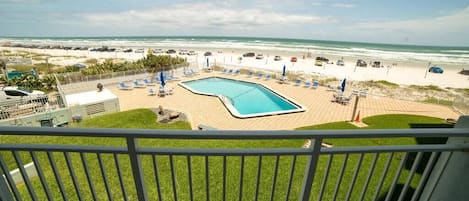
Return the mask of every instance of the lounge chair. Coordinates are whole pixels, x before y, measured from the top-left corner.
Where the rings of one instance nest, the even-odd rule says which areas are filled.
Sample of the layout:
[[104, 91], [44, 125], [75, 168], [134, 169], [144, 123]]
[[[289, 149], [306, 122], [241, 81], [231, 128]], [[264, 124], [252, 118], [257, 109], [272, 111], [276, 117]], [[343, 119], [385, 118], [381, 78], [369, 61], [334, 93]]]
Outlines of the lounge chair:
[[235, 75], [239, 75], [240, 74], [240, 70], [238, 69], [236, 70], [235, 70], [233, 74]]
[[308, 88], [311, 87], [311, 82], [309, 81], [305, 81], [304, 84], [304, 88]]
[[156, 91], [152, 88], [150, 88], [149, 91], [149, 95], [152, 96], [156, 95]]
[[328, 88], [327, 91], [335, 91], [336, 89], [337, 88], [331, 85], [327, 85]]
[[302, 83], [301, 79], [297, 79], [295, 82], [295, 86], [297, 86], [301, 85], [301, 81]]
[[352, 94], [355, 95], [359, 95], [359, 90], [352, 90]]
[[185, 77], [190, 77], [194, 75], [192, 72], [188, 71], [184, 71], [183, 74]]
[[232, 68], [231, 70], [230, 68], [227, 73], [228, 74], [232, 74], [233, 72]]
[[272, 76], [270, 75], [272, 74], [266, 74], [265, 79], [266, 80], [270, 80]]
[[167, 94], [166, 93], [164, 87], [161, 87], [161, 85], [158, 91], [158, 96], [163, 97]]
[[260, 72], [259, 74], [258, 72], [257, 79], [261, 79], [263, 77], [263, 73]]
[[288, 77], [284, 76], [283, 76], [278, 76], [278, 82], [282, 84], [288, 84], [288, 80], [289, 82]]
[[160, 83], [160, 78], [157, 76], [155, 76], [152, 81], [155, 83]]
[[249, 78], [253, 76], [254, 72], [253, 71], [249, 71], [247, 75], [247, 78]]
[[133, 83], [135, 88], [144, 88], [147, 86], [145, 84], [141, 83], [140, 83], [136, 80], [135, 79]]
[[363, 90], [361, 91], [360, 92], [360, 96], [363, 97], [367, 97], [367, 91]]
[[317, 89], [319, 86], [319, 82], [318, 81], [314, 81], [312, 85], [313, 90], [314, 89]]
[[181, 79], [178, 77], [172, 76], [174, 75], [169, 75], [167, 78], [168, 81], [177, 81]]
[[145, 85], [150, 86], [155, 86], [156, 84], [157, 83], [153, 82], [146, 78], [144, 78], [143, 81]]
[[196, 70], [190, 69], [188, 70], [194, 75], [196, 75], [200, 73]]
[[224, 68], [222, 72], [220, 73], [225, 74], [228, 72], [228, 69]]
[[131, 90], [134, 88], [131, 86], [127, 85], [123, 82], [120, 82], [118, 86], [119, 89], [124, 90]]

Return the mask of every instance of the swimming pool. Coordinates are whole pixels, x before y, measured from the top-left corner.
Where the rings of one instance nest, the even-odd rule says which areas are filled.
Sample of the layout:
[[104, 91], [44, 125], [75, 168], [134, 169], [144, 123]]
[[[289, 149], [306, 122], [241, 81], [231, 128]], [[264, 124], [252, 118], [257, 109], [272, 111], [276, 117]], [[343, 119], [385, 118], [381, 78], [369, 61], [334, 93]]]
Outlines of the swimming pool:
[[263, 85], [249, 82], [224, 78], [218, 77], [209, 77], [195, 80], [180, 82], [179, 84], [183, 87], [197, 94], [216, 96], [220, 98], [220, 99], [233, 116], [240, 118], [246, 118], [271, 115], [299, 112], [305, 111], [304, 107], [286, 98]]

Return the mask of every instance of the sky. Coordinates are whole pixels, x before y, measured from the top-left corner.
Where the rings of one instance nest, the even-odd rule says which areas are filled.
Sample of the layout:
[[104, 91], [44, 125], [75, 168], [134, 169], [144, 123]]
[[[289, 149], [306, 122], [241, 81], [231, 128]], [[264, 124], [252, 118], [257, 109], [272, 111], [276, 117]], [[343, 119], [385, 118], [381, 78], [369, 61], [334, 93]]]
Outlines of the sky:
[[33, 37], [122, 36], [232, 36], [255, 37], [292, 38], [324, 40], [400, 44], [450, 46], [469, 46], [469, 0], [411, 0], [294, 0], [219, 0], [213, 1], [181, 0], [18, 0], [0, 0], [0, 37], [19, 36]]

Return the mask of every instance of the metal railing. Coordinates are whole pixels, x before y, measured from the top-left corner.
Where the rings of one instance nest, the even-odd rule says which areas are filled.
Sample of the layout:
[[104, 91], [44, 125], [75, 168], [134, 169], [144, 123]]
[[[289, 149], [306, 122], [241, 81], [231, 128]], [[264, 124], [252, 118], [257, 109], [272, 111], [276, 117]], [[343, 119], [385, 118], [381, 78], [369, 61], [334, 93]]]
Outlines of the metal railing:
[[[469, 137], [469, 129], [465, 128], [438, 129], [371, 130], [277, 131], [198, 131], [164, 130], [106, 129], [4, 127], [0, 127], [0, 137], [17, 138], [34, 136], [38, 139], [46, 137], [56, 140], [60, 137], [69, 139], [75, 142], [85, 138], [88, 145], [68, 144], [32, 144], [10, 143], [4, 138], [0, 144], [0, 172], [7, 173], [4, 180], [0, 179], [0, 200], [50, 200], [54, 199], [73, 200], [234, 200], [415, 200], [426, 200], [429, 193], [422, 194], [423, 189], [433, 189], [436, 183], [428, 177], [440, 177], [444, 170], [435, 168], [435, 164], [447, 161], [447, 156], [469, 150], [469, 144], [436, 144], [320, 147], [323, 142], [333, 139], [347, 139], [380, 140], [391, 138], [437, 138]], [[249, 142], [260, 140], [266, 145], [273, 143], [289, 142], [290, 146], [249, 147]], [[32, 161], [37, 172], [38, 178], [30, 178], [24, 167], [25, 161]], [[25, 184], [16, 184], [9, 171], [17, 166]], [[206, 139], [215, 144], [221, 143], [227, 146], [207, 148]], [[300, 147], [303, 142], [310, 139], [311, 144], [306, 148]], [[92, 144], [101, 141], [94, 138], [109, 142], [101, 145]], [[192, 140], [182, 145], [177, 143], [186, 140]], [[200, 148], [192, 148], [198, 144]], [[232, 144], [226, 142], [238, 142]]]
[[4, 100], [0, 102], [0, 120], [12, 118], [16, 118], [43, 112], [52, 111], [57, 109], [66, 107], [65, 103], [62, 97], [57, 93], [56, 94], [52, 94], [42, 97], [22, 97], [16, 100]]

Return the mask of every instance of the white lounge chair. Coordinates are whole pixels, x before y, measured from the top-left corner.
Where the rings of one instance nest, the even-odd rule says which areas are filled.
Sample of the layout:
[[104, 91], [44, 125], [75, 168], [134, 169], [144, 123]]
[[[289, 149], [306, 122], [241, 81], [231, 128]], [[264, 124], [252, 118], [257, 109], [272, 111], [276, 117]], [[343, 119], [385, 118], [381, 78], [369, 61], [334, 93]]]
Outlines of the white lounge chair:
[[270, 80], [272, 76], [271, 74], [266, 74], [265, 79], [266, 80]]
[[295, 82], [295, 86], [297, 86], [301, 85], [301, 81], [302, 83], [301, 79], [297, 79]]
[[253, 71], [249, 71], [247, 75], [247, 78], [249, 78], [253, 76], [254, 72]]
[[363, 97], [367, 97], [367, 91], [363, 90], [361, 91], [360, 92], [360, 96]]
[[308, 88], [311, 87], [311, 82], [309, 81], [305, 81], [304, 84], [304, 88]]
[[149, 95], [152, 96], [156, 95], [156, 91], [152, 88], [150, 88], [149, 91]]

